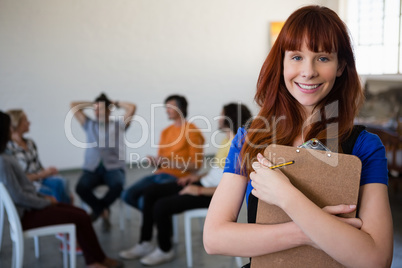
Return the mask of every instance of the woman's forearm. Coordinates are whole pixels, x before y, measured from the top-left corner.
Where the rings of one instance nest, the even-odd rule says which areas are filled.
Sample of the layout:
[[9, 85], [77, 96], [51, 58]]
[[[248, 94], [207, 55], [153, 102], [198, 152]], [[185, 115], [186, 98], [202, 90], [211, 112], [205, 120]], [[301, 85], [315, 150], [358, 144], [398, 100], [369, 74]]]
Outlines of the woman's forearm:
[[125, 109], [124, 120], [126, 128], [128, 128], [135, 113], [136, 109], [136, 105], [130, 102], [122, 101], [114, 101], [113, 103], [116, 107], [121, 108]]
[[269, 169], [264, 157], [259, 154], [258, 161], [253, 163], [254, 172], [250, 174], [253, 195], [265, 202], [280, 207], [294, 222], [312, 242], [314, 246], [319, 248], [346, 267], [389, 267], [392, 259], [392, 247], [393, 243], [392, 220], [389, 205], [387, 186], [379, 183], [372, 183], [361, 186], [357, 208], [359, 213], [360, 223], [360, 229], [355, 227], [324, 211], [307, 198], [304, 194], [294, 187], [286, 176], [281, 172]]
[[87, 101], [73, 101], [72, 103], [71, 101], [70, 107], [73, 108], [83, 109], [84, 108], [91, 107], [94, 103], [95, 102]]
[[237, 217], [243, 203], [244, 194], [247, 184], [247, 179], [242, 176], [228, 173], [224, 173], [219, 185], [216, 190], [211, 201], [204, 227], [204, 247], [209, 254], [215, 254], [250, 257], [263, 255], [288, 249], [307, 244], [311, 242], [304, 234], [297, 225], [292, 222], [274, 225], [250, 224], [237, 223]]
[[42, 175], [44, 174], [41, 172], [37, 173], [30, 173], [26, 174], [27, 178], [31, 181], [37, 181], [46, 177]]
[[133, 103], [128, 102], [124, 101], [115, 101], [114, 104], [119, 107], [117, 108], [122, 108], [128, 112], [128, 113], [133, 114], [134, 114], [136, 109], [136, 105]]
[[[362, 219], [363, 223], [362, 228], [358, 229], [338, 220], [333, 216], [326, 213], [319, 208], [297, 190], [286, 198], [287, 201], [281, 206], [284, 210], [308, 237], [320, 248], [333, 258], [347, 267], [389, 267], [392, 260], [392, 224], [389, 207], [387, 208], [387, 200], [380, 192], [379, 197], [376, 190], [370, 190], [370, 199], [377, 198], [376, 205], [372, 204], [366, 205], [368, 196], [363, 196], [363, 205], [359, 211], [359, 215]], [[375, 211], [370, 211], [365, 207], [370, 207], [370, 210], [377, 210]]]
[[285, 250], [300, 246], [306, 244], [305, 237], [298, 227], [292, 222], [274, 225], [252, 224], [228, 222], [211, 226], [205, 226], [204, 233], [204, 246], [208, 254], [214, 254], [247, 257], [254, 257]]
[[70, 110], [81, 125], [84, 125], [85, 122], [87, 117], [83, 111], [83, 109], [90, 107], [92, 107], [94, 103], [93, 102], [85, 101], [74, 101], [70, 103], [70, 106], [71, 110]]
[[38, 172], [36, 173], [28, 173], [26, 174], [27, 178], [31, 181], [35, 181], [46, 178], [47, 177], [50, 175], [47, 170], [43, 169]]

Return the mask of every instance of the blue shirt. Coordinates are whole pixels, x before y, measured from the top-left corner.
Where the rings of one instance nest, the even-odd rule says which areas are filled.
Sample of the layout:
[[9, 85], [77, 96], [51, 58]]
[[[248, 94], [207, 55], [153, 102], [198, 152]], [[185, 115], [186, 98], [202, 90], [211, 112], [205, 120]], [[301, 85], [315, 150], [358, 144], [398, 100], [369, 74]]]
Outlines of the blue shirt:
[[88, 117], [83, 126], [86, 133], [87, 143], [88, 146], [85, 152], [85, 156], [83, 169], [94, 172], [101, 162], [106, 169], [106, 170], [119, 169], [125, 169], [125, 159], [126, 155], [125, 152], [124, 135], [125, 127], [124, 122], [112, 121], [103, 126], [99, 123], [89, 118]]
[[[385, 149], [381, 141], [377, 135], [368, 132], [364, 130], [360, 134], [357, 139], [353, 148], [352, 154], [358, 157], [362, 163], [362, 169], [360, 183], [361, 186], [369, 183], [380, 183], [388, 185], [388, 177], [387, 160], [385, 154]], [[239, 128], [237, 133], [232, 142], [225, 164], [224, 172], [232, 173], [240, 175], [240, 152], [244, 143], [245, 136], [247, 132], [244, 128]], [[246, 195], [246, 200], [248, 204], [248, 198], [253, 188], [251, 185], [251, 181], [249, 181], [247, 186]]]

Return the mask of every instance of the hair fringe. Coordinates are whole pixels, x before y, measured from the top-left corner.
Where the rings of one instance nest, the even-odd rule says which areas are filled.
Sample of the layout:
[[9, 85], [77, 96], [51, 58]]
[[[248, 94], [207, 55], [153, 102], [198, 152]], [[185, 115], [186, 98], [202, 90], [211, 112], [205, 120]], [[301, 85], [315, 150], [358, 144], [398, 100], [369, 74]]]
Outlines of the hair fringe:
[[[356, 70], [354, 57], [350, 39], [345, 25], [335, 12], [326, 7], [316, 6], [307, 6], [297, 10], [288, 18], [271, 50], [262, 66], [257, 83], [257, 89], [254, 100], [262, 108], [256, 118], [266, 118], [276, 123], [268, 129], [263, 120], [253, 120], [241, 151], [241, 159], [254, 159], [258, 153], [263, 153], [266, 146], [273, 143], [291, 146], [297, 135], [303, 131], [305, 119], [302, 115], [302, 107], [287, 90], [283, 77], [283, 59], [285, 51], [299, 50], [302, 44], [308, 40], [307, 45], [310, 50], [315, 51], [338, 52], [338, 62], [345, 65], [342, 75], [337, 78], [331, 92], [317, 104], [314, 110], [316, 116], [320, 116], [320, 120], [312, 124], [309, 131], [304, 136], [304, 141], [313, 138], [318, 138], [326, 145], [335, 140], [339, 146], [333, 150], [338, 150], [340, 145], [350, 134], [353, 128], [353, 121], [364, 100], [363, 90]], [[337, 104], [337, 116], [326, 117], [326, 107]], [[248, 174], [252, 171], [251, 161], [243, 161], [241, 169]], [[338, 125], [336, 135], [332, 135], [334, 124]]]

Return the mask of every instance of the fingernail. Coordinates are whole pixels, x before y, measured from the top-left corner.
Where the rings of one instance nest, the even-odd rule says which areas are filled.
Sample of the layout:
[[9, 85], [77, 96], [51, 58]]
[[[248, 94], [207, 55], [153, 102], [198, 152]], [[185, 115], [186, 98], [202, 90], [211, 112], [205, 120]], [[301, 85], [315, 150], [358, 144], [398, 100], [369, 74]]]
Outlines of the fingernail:
[[253, 161], [252, 166], [254, 169], [259, 167], [259, 163], [258, 162], [254, 162]]
[[355, 209], [356, 207], [356, 205], [351, 205], [348, 207]]
[[257, 155], [257, 159], [258, 157], [259, 159], [263, 157], [264, 156], [260, 153], [258, 153]]

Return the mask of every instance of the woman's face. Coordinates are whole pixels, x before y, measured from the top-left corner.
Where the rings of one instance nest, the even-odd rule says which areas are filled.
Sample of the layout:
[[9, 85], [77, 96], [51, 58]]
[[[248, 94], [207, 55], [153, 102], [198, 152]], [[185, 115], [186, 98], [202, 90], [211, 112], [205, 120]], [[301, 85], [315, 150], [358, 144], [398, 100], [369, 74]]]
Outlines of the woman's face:
[[283, 73], [285, 84], [290, 94], [302, 105], [308, 113], [311, 113], [316, 104], [324, 98], [332, 89], [336, 79], [341, 75], [344, 68], [339, 65], [337, 54], [336, 52], [329, 53], [325, 52], [314, 52], [309, 50], [304, 43], [300, 51], [286, 51], [283, 62], [284, 69]]
[[106, 107], [105, 102], [98, 102], [93, 105], [95, 116], [99, 122], [104, 122], [108, 120], [110, 113], [109, 109], [110, 108]]
[[30, 123], [28, 119], [27, 118], [26, 114], [24, 113], [21, 118], [16, 130], [20, 133], [25, 133], [29, 132]]
[[175, 100], [171, 100], [167, 102], [166, 103], [165, 108], [166, 106], [166, 112], [168, 116], [169, 120], [175, 120], [181, 117], [181, 114], [179, 109]]

